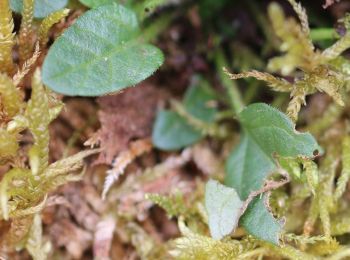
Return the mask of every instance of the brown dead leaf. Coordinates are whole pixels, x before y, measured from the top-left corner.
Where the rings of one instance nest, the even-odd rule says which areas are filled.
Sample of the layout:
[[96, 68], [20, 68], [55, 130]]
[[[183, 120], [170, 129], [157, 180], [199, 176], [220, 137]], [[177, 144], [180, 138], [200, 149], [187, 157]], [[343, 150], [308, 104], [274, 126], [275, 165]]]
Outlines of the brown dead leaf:
[[95, 163], [103, 163], [110, 164], [119, 152], [126, 149], [130, 140], [144, 138], [150, 136], [153, 122], [157, 109], [166, 96], [165, 92], [147, 83], [143, 83], [137, 87], [126, 89], [123, 93], [98, 98], [98, 102], [101, 108], [98, 114], [99, 119], [101, 124], [101, 128], [98, 132], [98, 138], [100, 145], [104, 150]]

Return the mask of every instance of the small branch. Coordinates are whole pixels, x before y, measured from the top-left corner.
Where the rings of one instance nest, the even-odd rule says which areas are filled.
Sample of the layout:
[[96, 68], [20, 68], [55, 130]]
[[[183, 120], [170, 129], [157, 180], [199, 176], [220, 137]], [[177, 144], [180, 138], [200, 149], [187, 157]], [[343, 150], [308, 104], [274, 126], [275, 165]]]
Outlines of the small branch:
[[251, 201], [256, 197], [261, 194], [269, 191], [274, 190], [284, 185], [290, 181], [290, 178], [288, 174], [284, 174], [282, 175], [286, 178], [284, 179], [276, 182], [276, 181], [267, 180], [262, 188], [256, 191], [252, 191], [249, 195], [247, 199], [245, 201], [241, 209], [241, 216], [243, 215]]
[[215, 60], [218, 71], [218, 74], [221, 82], [228, 94], [230, 99], [230, 105], [235, 113], [236, 114], [243, 110], [244, 106], [244, 103], [242, 99], [241, 94], [239, 90], [237, 85], [228, 78], [227, 75], [226, 71], [222, 70], [221, 68], [229, 66], [226, 60], [222, 51], [223, 50], [219, 50], [216, 54], [216, 58]]

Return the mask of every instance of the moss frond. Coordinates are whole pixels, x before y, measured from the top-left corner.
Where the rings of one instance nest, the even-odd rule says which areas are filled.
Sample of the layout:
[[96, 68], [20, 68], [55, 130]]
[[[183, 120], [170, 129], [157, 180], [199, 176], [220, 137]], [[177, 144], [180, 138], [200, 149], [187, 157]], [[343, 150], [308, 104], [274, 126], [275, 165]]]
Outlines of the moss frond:
[[344, 75], [346, 81], [347, 79], [347, 82], [350, 78], [350, 63], [348, 59], [342, 56], [339, 56], [334, 59], [327, 61], [327, 63], [333, 67], [338, 71]]
[[291, 93], [291, 99], [289, 103], [286, 111], [288, 116], [290, 117], [293, 122], [295, 122], [297, 121], [299, 112], [301, 108], [301, 106], [306, 104], [306, 99], [305, 101], [306, 96], [306, 92], [304, 88], [299, 88], [296, 85]]
[[303, 227], [303, 234], [307, 236], [311, 236], [309, 235], [313, 232], [315, 224], [319, 216], [319, 209], [318, 198], [314, 197], [313, 197], [311, 201], [311, 204], [309, 210], [308, 215]]
[[298, 3], [294, 0], [288, 0], [288, 1], [292, 6], [295, 12], [296, 12], [301, 23], [301, 27], [304, 34], [308, 37], [310, 36], [310, 29], [307, 15], [305, 9], [300, 5], [302, 4]]
[[347, 32], [344, 36], [331, 46], [323, 51], [322, 54], [323, 57], [329, 60], [335, 59], [347, 49], [350, 47], [350, 32]]
[[326, 241], [329, 239], [322, 235], [318, 236], [312, 236], [312, 237], [304, 235], [298, 235], [291, 233], [283, 235], [283, 239], [286, 241], [293, 242], [296, 244], [301, 245], [314, 244], [321, 241]]
[[326, 239], [322, 241], [318, 241], [318, 242], [313, 244], [308, 248], [308, 252], [312, 253], [314, 255], [324, 256], [328, 256], [337, 252], [341, 249], [341, 247], [336, 239], [328, 237], [328, 239], [326, 236]]
[[339, 92], [342, 87], [343, 87], [345, 83], [344, 76], [340, 73], [330, 69], [328, 66], [321, 65], [316, 68], [308, 73], [305, 73], [305, 76], [303, 80], [303, 84], [311, 86], [321, 92], [325, 92], [326, 93], [333, 98], [336, 103], [341, 106], [344, 106], [344, 102]]
[[32, 216], [36, 214], [41, 212], [45, 207], [47, 204], [47, 195], [45, 195], [44, 199], [40, 202], [37, 205], [22, 209], [16, 208], [16, 210], [12, 211], [9, 217], [13, 219], [27, 217]]
[[338, 147], [329, 147], [327, 157], [321, 162], [320, 171], [320, 184], [319, 184], [316, 192], [316, 196], [313, 198], [311, 206], [308, 220], [312, 219], [313, 226], [318, 216], [319, 216], [325, 237], [331, 238], [331, 220], [330, 215], [334, 210], [334, 206], [335, 206], [333, 198], [334, 186], [334, 181], [337, 167], [340, 161], [336, 159], [338, 152]]
[[346, 186], [350, 178], [350, 136], [347, 136], [343, 139], [342, 144], [342, 169], [341, 174], [337, 182], [337, 186], [335, 191], [334, 198], [337, 201], [343, 194], [346, 188]]
[[[101, 150], [95, 149], [91, 150], [82, 151], [69, 157], [59, 160], [49, 165], [44, 171], [40, 177], [40, 182], [37, 189], [42, 193], [40, 194], [46, 194], [54, 190], [58, 187], [69, 182], [73, 182], [81, 180], [81, 179], [85, 172], [83, 159], [89, 156], [95, 154]], [[83, 168], [82, 172], [78, 172], [78, 171]]]
[[137, 157], [151, 150], [153, 146], [150, 139], [142, 139], [131, 143], [129, 149], [120, 153], [117, 158], [115, 158], [112, 164], [112, 169], [108, 170], [107, 173], [108, 174], [105, 181], [104, 188], [102, 194], [102, 198], [105, 198], [107, 193], [111, 187], [119, 178], [123, 174], [126, 167]]
[[283, 92], [288, 92], [292, 91], [293, 87], [293, 85], [287, 81], [281, 78], [278, 78], [268, 73], [256, 71], [256, 70], [249, 71], [236, 74], [233, 74], [224, 69], [225, 73], [232, 79], [234, 80], [236, 79], [252, 77], [262, 81], [265, 81], [273, 90]]
[[59, 21], [64, 18], [68, 15], [70, 10], [68, 9], [64, 9], [52, 13], [43, 20], [40, 26], [39, 31], [39, 41], [41, 46], [45, 46], [47, 44], [49, 31], [52, 26]]
[[[32, 82], [32, 93], [31, 98], [28, 102], [27, 109], [26, 107], [25, 115], [28, 120], [29, 124], [29, 129], [33, 135], [34, 139], [34, 144], [32, 148], [31, 158], [36, 157], [38, 158], [38, 165], [35, 169], [37, 170], [36, 174], [42, 173], [44, 169], [48, 166], [48, 155], [49, 135], [48, 126], [50, 122], [49, 112], [49, 102], [47, 93], [41, 81], [41, 75], [38, 69], [34, 74]], [[42, 111], [48, 111], [45, 113]]]
[[19, 146], [17, 142], [17, 135], [12, 133], [10, 133], [4, 129], [0, 129], [0, 165], [10, 159], [15, 157], [19, 148]]
[[164, 209], [169, 217], [170, 218], [185, 214], [187, 210], [186, 206], [185, 208], [185, 202], [182, 193], [178, 192], [173, 195], [169, 196], [164, 196], [157, 194], [153, 194], [149, 193], [145, 195], [146, 199], [152, 200], [151, 201]]
[[347, 13], [344, 18], [337, 21], [343, 23], [346, 30], [346, 31], [345, 35], [336, 42], [334, 44], [323, 51], [322, 55], [327, 61], [332, 60], [340, 56], [344, 51], [350, 47], [350, 14]]
[[290, 1], [295, 10], [298, 14], [302, 23], [302, 28], [294, 18], [286, 18], [282, 9], [277, 3], [271, 3], [268, 8], [268, 14], [272, 23], [273, 28], [276, 34], [282, 41], [279, 49], [286, 54], [285, 55], [271, 59], [268, 65], [268, 69], [274, 72], [277, 71], [281, 71], [282, 75], [290, 75], [296, 68], [300, 68], [304, 70], [309, 70], [313, 68], [316, 60], [317, 60], [317, 53], [314, 52], [314, 48], [308, 36], [309, 34], [309, 29], [305, 29], [308, 25], [306, 13], [304, 11], [295, 1]]
[[1, 99], [0, 106], [0, 120], [1, 122], [5, 122], [13, 118], [23, 107], [23, 103], [20, 91], [17, 89], [12, 81], [8, 76], [4, 74], [0, 74], [0, 101]]
[[0, 0], [0, 72], [6, 73], [10, 75], [14, 72], [15, 68], [13, 61], [12, 54], [12, 50], [15, 43], [14, 39], [15, 35], [13, 31], [14, 29], [14, 25], [11, 11], [9, 5], [9, 0]]
[[20, 59], [20, 60], [24, 62], [26, 60], [31, 56], [33, 44], [32, 45], [33, 29], [33, 24], [34, 4], [34, 0], [23, 0], [22, 17], [22, 18], [18, 39]]
[[289, 259], [293, 260], [296, 259], [311, 260], [315, 260], [315, 257], [312, 255], [302, 251], [289, 245], [280, 246], [276, 246], [269, 244], [264, 244], [265, 247], [269, 249], [269, 254], [267, 255], [274, 257], [276, 257], [272, 259], [280, 258], [285, 259]]
[[307, 159], [305, 159], [301, 162], [303, 162], [303, 166], [305, 170], [306, 179], [310, 189], [314, 195], [316, 194], [316, 190], [319, 182], [318, 171], [317, 164], [311, 160]]
[[16, 196], [25, 195], [26, 189], [31, 189], [31, 187], [24, 187], [33, 181], [34, 181], [28, 169], [13, 168], [5, 174], [1, 181], [0, 186], [0, 204], [2, 216], [3, 219], [8, 220], [10, 215], [17, 207], [21, 208], [21, 202], [16, 200]]
[[[40, 72], [38, 69], [34, 74], [32, 82], [32, 93], [31, 98], [28, 102], [25, 111], [16, 109], [17, 114], [12, 119], [5, 128], [0, 128], [0, 162], [11, 159], [16, 156], [19, 146], [17, 138], [22, 130], [28, 128], [34, 137], [34, 143], [28, 153], [30, 169], [20, 164], [5, 173], [0, 183], [0, 208], [1, 218], [8, 219], [13, 219], [22, 218], [26, 216], [32, 216], [42, 210], [46, 204], [47, 193], [67, 182], [81, 179], [81, 174], [74, 174], [75, 171], [80, 170], [83, 166], [83, 159], [99, 150], [93, 150], [85, 151], [64, 159], [50, 165], [48, 164], [49, 124], [54, 118], [62, 107], [62, 103], [51, 93], [45, 89], [41, 81]], [[9, 78], [4, 78], [9, 82], [10, 86], [7, 91], [12, 88], [16, 89]]]
[[25, 244], [25, 246], [28, 251], [33, 258], [33, 259], [38, 260], [43, 260], [47, 259], [48, 254], [50, 247], [50, 243], [46, 243], [43, 241], [42, 232], [42, 225], [41, 218], [39, 214], [35, 214], [33, 219], [33, 223], [29, 231], [28, 238]]
[[19, 245], [21, 242], [22, 244], [24, 239], [25, 240], [28, 234], [28, 231], [33, 222], [33, 216], [29, 216], [27, 217], [19, 218], [12, 220], [10, 228], [7, 232], [5, 236], [4, 240], [0, 241], [0, 247], [5, 248], [9, 248], [14, 245], [20, 246]]
[[173, 244], [173, 248], [169, 253], [177, 259], [191, 260], [189, 259], [206, 259], [210, 260], [219, 259], [227, 260], [232, 259], [237, 259], [238, 256], [246, 251], [247, 249], [243, 242], [236, 240], [223, 241], [215, 240], [213, 238], [197, 234], [191, 231], [185, 224], [182, 218], [179, 219], [179, 228], [183, 236], [174, 240], [172, 244]]
[[28, 73], [37, 60], [40, 55], [40, 50], [38, 42], [35, 46], [35, 49], [33, 54], [32, 57], [25, 61], [21, 69], [17, 71], [13, 78], [14, 85], [17, 86], [21, 81]]
[[[324, 201], [324, 198], [320, 198], [318, 199], [319, 205], [318, 204], [319, 210], [319, 214], [322, 225], [323, 231], [325, 235], [325, 236], [330, 237], [331, 235], [331, 223], [330, 218], [329, 207], [327, 201]], [[325, 204], [326, 202], [326, 206]]]

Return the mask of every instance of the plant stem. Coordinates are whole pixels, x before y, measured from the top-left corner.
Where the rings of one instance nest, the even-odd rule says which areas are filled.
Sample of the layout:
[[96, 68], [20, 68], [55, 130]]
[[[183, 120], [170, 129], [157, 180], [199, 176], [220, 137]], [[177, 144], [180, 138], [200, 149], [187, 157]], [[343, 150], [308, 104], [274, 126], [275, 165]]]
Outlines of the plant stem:
[[229, 67], [228, 64], [227, 60], [225, 59], [223, 51], [220, 48], [216, 53], [215, 57], [215, 61], [218, 72], [219, 77], [222, 84], [225, 88], [229, 96], [230, 100], [230, 105], [235, 113], [237, 114], [244, 108], [244, 104], [242, 100], [241, 94], [235, 82], [229, 79], [229, 77], [224, 73], [223, 68], [225, 67]]
[[315, 28], [317, 29], [312, 29], [310, 33], [310, 38], [311, 36], [312, 41], [333, 40], [338, 39], [339, 37], [336, 32], [333, 28]]

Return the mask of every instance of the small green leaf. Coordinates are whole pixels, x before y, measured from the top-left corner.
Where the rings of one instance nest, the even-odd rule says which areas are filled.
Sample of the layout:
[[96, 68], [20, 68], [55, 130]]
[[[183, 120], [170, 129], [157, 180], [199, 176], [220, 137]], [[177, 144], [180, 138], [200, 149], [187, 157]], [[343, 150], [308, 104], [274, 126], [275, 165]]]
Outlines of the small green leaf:
[[193, 116], [205, 122], [209, 123], [213, 121], [217, 112], [217, 109], [213, 107], [210, 103], [216, 100], [216, 94], [211, 88], [207, 81], [198, 79], [199, 82], [195, 82], [186, 92], [183, 103], [187, 111]]
[[[34, 17], [37, 18], [44, 18], [50, 14], [51, 13], [59, 10], [64, 8], [67, 4], [69, 0], [35, 0], [34, 9]], [[10, 2], [10, 6], [12, 10], [18, 13], [21, 13], [22, 11], [23, 4], [23, 0], [11, 0]]]
[[96, 8], [100, 6], [114, 3], [118, 2], [118, 0], [79, 0], [80, 2], [86, 6], [90, 7], [91, 8]]
[[256, 237], [264, 240], [271, 243], [275, 244], [279, 244], [279, 235], [282, 230], [282, 224], [277, 220], [273, 217], [266, 207], [264, 203], [264, 197], [261, 198], [257, 197], [250, 203], [247, 209], [243, 215], [240, 220], [240, 225], [244, 227], [248, 233]]
[[163, 56], [161, 51], [157, 48], [151, 45], [143, 43], [139, 40], [139, 29], [137, 19], [134, 13], [130, 10], [120, 5], [114, 4], [102, 6], [87, 12], [83, 15], [57, 39], [50, 49], [43, 65], [43, 82], [49, 87], [55, 91], [64, 94], [74, 96], [97, 96], [118, 91], [138, 83], [148, 77], [156, 70], [160, 67], [163, 62]]
[[210, 179], [206, 185], [205, 196], [205, 204], [208, 214], [209, 221], [209, 225], [211, 236], [215, 239], [220, 239], [229, 234], [237, 227], [238, 221], [241, 214], [243, 203], [240, 199], [236, 191], [232, 188], [223, 185], [218, 182]]
[[[152, 138], [153, 144], [158, 148], [164, 150], [177, 150], [192, 144], [204, 137], [204, 134], [187, 123], [186, 120], [176, 113], [172, 111], [163, 111], [158, 112], [153, 129]], [[195, 84], [188, 89], [185, 95], [183, 103], [186, 111], [194, 117], [208, 123], [213, 122], [217, 109], [210, 107], [210, 101], [215, 100], [216, 96], [209, 86], [208, 83], [202, 80], [197, 84]]]
[[[250, 105], [239, 114], [239, 118], [243, 131], [243, 135], [237, 148], [233, 150], [228, 159], [226, 165], [226, 173], [225, 184], [235, 189], [242, 199], [246, 199], [251, 192], [260, 189], [263, 185], [266, 177], [276, 169], [274, 154], [277, 154], [283, 157], [289, 157], [294, 158], [300, 156], [310, 158], [314, 157], [314, 153], [321, 150], [316, 141], [311, 134], [298, 132], [294, 129], [294, 125], [288, 117], [278, 110], [265, 104], [259, 103]], [[272, 216], [268, 211], [264, 214], [264, 218], [254, 215], [258, 211], [253, 207], [264, 207], [256, 201], [256, 206], [251, 206], [251, 210], [244, 214], [245, 219], [242, 223], [247, 230], [252, 234], [253, 227], [249, 227], [244, 223], [257, 222], [256, 228], [265, 228], [269, 223], [274, 221]], [[273, 233], [278, 229], [272, 229], [268, 232], [255, 232], [260, 239], [272, 242], [271, 237], [275, 237], [278, 235]], [[267, 218], [271, 220], [266, 222]]]
[[189, 145], [196, 142], [202, 138], [202, 134], [198, 131], [194, 129], [181, 117], [177, 113], [170, 111], [163, 110], [158, 112], [155, 122], [154, 129], [152, 134], [152, 138], [154, 146], [160, 149], [165, 150], [175, 150], [180, 149]]

